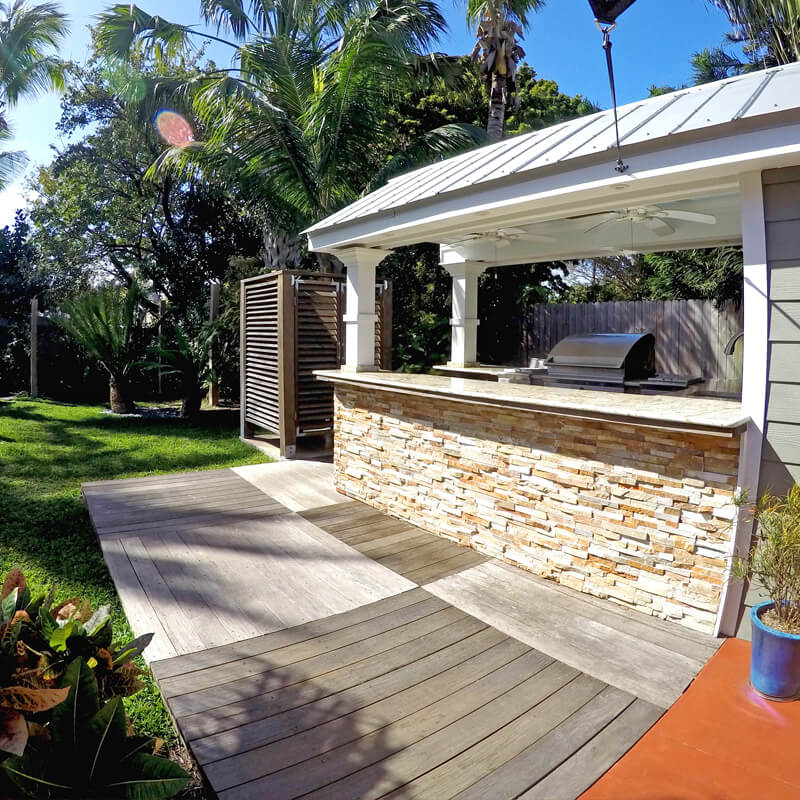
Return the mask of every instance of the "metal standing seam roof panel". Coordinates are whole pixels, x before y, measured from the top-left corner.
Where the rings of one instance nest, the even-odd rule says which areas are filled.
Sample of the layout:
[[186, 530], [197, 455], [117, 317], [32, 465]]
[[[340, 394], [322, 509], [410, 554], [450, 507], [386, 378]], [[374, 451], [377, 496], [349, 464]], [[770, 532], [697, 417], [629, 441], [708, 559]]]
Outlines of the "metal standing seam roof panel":
[[[612, 110], [607, 110], [472, 150], [394, 178], [387, 184], [309, 228], [308, 232], [325, 229], [363, 217], [390, 211], [416, 201], [423, 200], [516, 174], [525, 173], [610, 149], [615, 145]], [[800, 107], [800, 62], [727, 79], [628, 104], [619, 108], [620, 132], [623, 148], [628, 145], [664, 139], [674, 134], [684, 133]]]

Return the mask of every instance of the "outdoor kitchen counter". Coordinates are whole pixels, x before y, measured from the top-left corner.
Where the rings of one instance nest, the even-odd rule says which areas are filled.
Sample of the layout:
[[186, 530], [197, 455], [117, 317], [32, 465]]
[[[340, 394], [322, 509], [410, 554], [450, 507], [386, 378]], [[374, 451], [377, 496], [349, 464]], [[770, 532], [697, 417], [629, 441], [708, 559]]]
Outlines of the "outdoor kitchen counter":
[[[393, 516], [567, 586], [710, 634], [714, 631], [737, 519], [736, 493], [742, 435], [747, 422], [738, 402], [710, 398], [623, 394], [402, 373], [321, 371], [314, 374], [334, 388], [334, 461], [336, 490]], [[411, 546], [406, 555], [410, 562], [417, 556]]]
[[595, 418], [621, 422], [630, 421], [642, 425], [677, 428], [737, 430], [745, 426], [750, 418], [742, 414], [740, 402], [691, 396], [626, 394], [495, 382], [430, 375], [387, 372], [364, 372], [318, 371], [314, 374], [321, 380], [338, 384], [363, 387], [367, 389], [407, 394], [435, 396], [451, 400], [535, 411], [569, 417]]

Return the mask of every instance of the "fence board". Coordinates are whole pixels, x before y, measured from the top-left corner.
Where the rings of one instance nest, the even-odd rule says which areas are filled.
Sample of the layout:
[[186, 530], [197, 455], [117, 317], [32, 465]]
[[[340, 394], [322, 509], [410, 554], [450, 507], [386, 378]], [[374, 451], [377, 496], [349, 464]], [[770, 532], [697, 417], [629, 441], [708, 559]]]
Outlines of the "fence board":
[[656, 369], [663, 374], [698, 374], [705, 378], [709, 387], [727, 391], [736, 391], [741, 385], [741, 358], [724, 356], [723, 349], [731, 336], [743, 327], [742, 311], [729, 302], [718, 309], [711, 301], [691, 300], [673, 300], [574, 304], [538, 304], [531, 307], [522, 327], [523, 332], [522, 353], [526, 364], [533, 358], [544, 358], [561, 339], [568, 335], [597, 332], [652, 332], [656, 340]]

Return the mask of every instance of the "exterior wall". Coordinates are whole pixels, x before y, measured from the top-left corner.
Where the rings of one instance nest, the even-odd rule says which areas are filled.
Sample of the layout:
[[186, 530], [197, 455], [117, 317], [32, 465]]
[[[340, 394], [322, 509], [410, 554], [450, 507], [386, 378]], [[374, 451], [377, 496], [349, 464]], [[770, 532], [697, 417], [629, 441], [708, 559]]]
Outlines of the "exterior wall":
[[739, 437], [727, 438], [483, 406], [435, 398], [336, 386], [334, 462], [338, 489], [387, 513], [581, 591], [709, 633], [713, 632], [730, 542], [739, 451]]
[[762, 456], [760, 492], [767, 488], [783, 493], [793, 482], [800, 481], [800, 167], [763, 172], [770, 310], [769, 335], [769, 373], [767, 403], [767, 421]]

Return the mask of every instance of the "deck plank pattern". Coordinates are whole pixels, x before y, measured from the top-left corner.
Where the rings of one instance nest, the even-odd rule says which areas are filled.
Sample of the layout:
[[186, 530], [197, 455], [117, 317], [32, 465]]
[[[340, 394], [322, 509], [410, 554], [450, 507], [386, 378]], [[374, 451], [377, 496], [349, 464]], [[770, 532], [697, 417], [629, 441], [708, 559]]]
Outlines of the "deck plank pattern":
[[302, 516], [333, 536], [374, 560], [417, 584], [422, 585], [488, 561], [487, 557], [442, 537], [438, 537], [406, 522], [388, 516], [358, 501], [351, 500], [301, 512]]
[[280, 468], [270, 480], [259, 474], [260, 487], [231, 469], [83, 484], [83, 493], [108, 566], [135, 634], [156, 633], [146, 654], [149, 660], [158, 660], [255, 637], [334, 614], [413, 588], [415, 584], [330, 536], [262, 490], [265, 483], [300, 508], [303, 502], [323, 503], [335, 500], [325, 486], [315, 487], [313, 474], [302, 473], [303, 491], [294, 489], [290, 474]]
[[229, 470], [86, 484], [84, 494], [104, 555], [135, 633], [156, 632], [148, 653], [154, 675], [171, 712], [213, 789], [222, 800], [305, 797], [343, 800], [384, 797], [429, 800], [493, 798], [574, 799], [609, 769], [654, 723], [717, 648], [716, 640], [565, 589], [331, 492], [324, 468], [294, 472], [285, 466], [271, 474], [268, 464], [248, 476]]
[[[591, 785], [630, 747], [629, 737], [642, 735], [663, 710], [544, 654], [417, 588], [347, 612], [248, 641], [155, 662], [152, 669], [182, 733], [220, 800], [309, 797], [347, 799], [384, 797], [438, 800], [459, 796], [512, 798], [528, 790], [597, 739], [603, 742], [600, 755], [584, 760], [581, 776], [572, 776], [576, 794]], [[632, 718], [617, 746], [600, 738], [621, 714], [639, 706], [649, 712]]]

